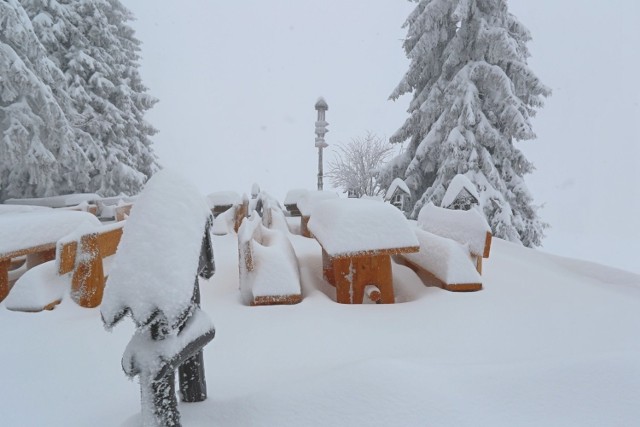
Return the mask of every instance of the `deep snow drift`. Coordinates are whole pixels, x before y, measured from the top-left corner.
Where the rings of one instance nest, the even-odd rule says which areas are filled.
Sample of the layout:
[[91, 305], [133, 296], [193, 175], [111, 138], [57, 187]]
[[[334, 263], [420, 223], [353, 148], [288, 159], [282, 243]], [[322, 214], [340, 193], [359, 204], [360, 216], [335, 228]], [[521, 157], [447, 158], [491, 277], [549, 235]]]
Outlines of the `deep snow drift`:
[[[300, 263], [304, 302], [293, 306], [249, 307], [242, 304], [238, 287], [237, 236], [233, 234], [213, 237], [217, 271], [211, 280], [201, 282], [202, 306], [216, 324], [217, 336], [205, 350], [209, 399], [201, 404], [180, 404], [183, 426], [494, 426], [634, 426], [640, 418], [640, 390], [640, 276], [596, 264], [553, 256], [494, 239], [490, 258], [484, 262], [483, 292], [453, 293], [424, 286], [413, 272], [403, 266], [393, 265], [397, 305], [339, 305], [333, 301], [335, 290], [322, 280], [320, 246], [312, 239], [290, 236]], [[0, 387], [3, 426], [135, 426], [140, 424], [139, 385], [127, 380], [120, 367], [121, 355], [134, 327], [128, 322], [110, 334], [103, 330], [98, 309], [82, 309], [66, 298], [55, 311], [32, 314], [10, 312], [0, 303], [0, 339], [3, 344], [0, 360], [5, 369]]]

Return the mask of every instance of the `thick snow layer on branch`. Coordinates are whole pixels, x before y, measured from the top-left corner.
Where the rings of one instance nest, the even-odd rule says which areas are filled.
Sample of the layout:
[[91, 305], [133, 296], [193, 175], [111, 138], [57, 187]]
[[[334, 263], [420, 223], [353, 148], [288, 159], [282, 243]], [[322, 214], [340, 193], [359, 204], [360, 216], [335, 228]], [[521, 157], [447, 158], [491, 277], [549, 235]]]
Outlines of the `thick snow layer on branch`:
[[5, 200], [5, 204], [29, 205], [44, 206], [55, 208], [74, 206], [81, 204], [83, 202], [95, 202], [101, 198], [98, 194], [92, 193], [83, 193], [79, 194], [72, 194], [41, 198], [9, 199]]
[[468, 245], [470, 252], [474, 255], [482, 256], [486, 245], [487, 233], [491, 231], [489, 226], [483, 215], [475, 209], [466, 211], [441, 208], [430, 203], [421, 209], [417, 222], [418, 226], [424, 230], [434, 234], [454, 240], [464, 245]]
[[480, 199], [479, 195], [475, 186], [465, 175], [457, 174], [451, 181], [443, 198], [441, 205], [443, 207], [447, 207], [451, 205], [463, 189], [466, 189], [475, 199], [479, 201]]
[[418, 242], [409, 225], [408, 221], [400, 211], [392, 205], [369, 200], [357, 199], [326, 200], [316, 204], [309, 222], [308, 227], [330, 256], [335, 256], [353, 254], [366, 251], [370, 251], [414, 247], [418, 246]]
[[[240, 290], [246, 303], [250, 303], [255, 297], [270, 296], [277, 296], [300, 295], [301, 291], [300, 284], [300, 275], [297, 258], [291, 243], [284, 231], [264, 227], [260, 221], [260, 217], [254, 213], [249, 219], [243, 221], [238, 234], [238, 243], [240, 248]], [[252, 264], [249, 269], [247, 263]]]
[[308, 191], [298, 200], [297, 205], [300, 212], [303, 216], [310, 216], [312, 212], [314, 205], [324, 200], [331, 199], [335, 199], [340, 198], [336, 192], [328, 191]]
[[45, 263], [38, 265], [28, 270], [18, 279], [4, 302], [7, 309], [15, 311], [39, 311], [48, 305], [57, 301], [61, 300], [69, 288], [68, 276], [58, 276], [55, 261], [50, 261]]
[[170, 325], [175, 325], [190, 306], [205, 227], [210, 211], [204, 199], [194, 187], [180, 176], [168, 170], [162, 170], [149, 180], [132, 209], [124, 230], [106, 286], [101, 311], [105, 324], [110, 327], [128, 312], [138, 326], [145, 324], [160, 310]]
[[219, 191], [207, 195], [206, 199], [208, 204], [210, 208], [214, 208], [216, 206], [220, 206], [237, 205], [242, 203], [242, 197], [237, 193], [233, 191]]
[[93, 215], [85, 212], [60, 210], [38, 210], [31, 212], [3, 215], [0, 224], [0, 253], [7, 253], [23, 249], [57, 242], [57, 240], [70, 233], [80, 226], [100, 226], [100, 221]]
[[408, 260], [430, 272], [446, 284], [457, 284], [482, 283], [482, 279], [474, 266], [467, 247], [453, 240], [438, 236], [418, 228], [414, 230], [420, 244], [420, 251], [417, 253], [411, 253], [402, 255]]

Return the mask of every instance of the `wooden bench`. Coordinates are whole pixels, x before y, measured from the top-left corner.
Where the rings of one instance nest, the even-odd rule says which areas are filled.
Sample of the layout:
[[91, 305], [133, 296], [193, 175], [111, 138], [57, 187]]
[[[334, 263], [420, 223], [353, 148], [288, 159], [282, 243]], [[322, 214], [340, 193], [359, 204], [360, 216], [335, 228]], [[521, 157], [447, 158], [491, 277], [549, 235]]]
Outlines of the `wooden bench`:
[[[249, 304], [253, 306], [288, 304], [296, 304], [302, 301], [302, 295], [300, 290], [298, 265], [293, 248], [289, 247], [291, 255], [296, 265], [283, 264], [277, 267], [282, 269], [290, 268], [293, 275], [297, 275], [298, 287], [296, 292], [277, 294], [254, 294], [253, 282], [250, 276], [259, 274], [260, 265], [254, 248], [255, 244], [263, 245], [265, 250], [270, 251], [286, 250], [286, 247], [275, 247], [281, 244], [290, 244], [286, 237], [278, 231], [265, 229], [256, 213], [244, 221], [238, 235], [238, 242], [240, 271], [240, 288]], [[278, 242], [277, 238], [284, 239]]]
[[24, 248], [10, 252], [0, 254], [0, 302], [6, 298], [12, 286], [9, 279], [9, 271], [13, 269], [12, 266], [16, 267], [15, 258], [26, 256], [26, 265], [27, 269], [51, 260], [55, 259], [56, 251], [56, 242], [50, 243]]
[[73, 271], [71, 286], [71, 297], [80, 306], [90, 308], [101, 304], [105, 280], [103, 258], [114, 255], [121, 238], [123, 231], [124, 222], [119, 222], [108, 226], [98, 227], [95, 231], [81, 235], [69, 241], [61, 241], [57, 246], [58, 274], [63, 275]]
[[73, 212], [56, 209], [44, 209], [30, 212], [3, 215], [0, 224], [0, 234], [4, 237], [0, 242], [0, 301], [4, 300], [8, 294], [12, 285], [9, 279], [9, 271], [16, 258], [26, 257], [27, 269], [47, 261], [55, 259], [56, 249], [56, 242], [62, 237], [70, 233], [82, 224], [91, 224], [97, 226], [101, 223], [95, 216], [84, 212]]

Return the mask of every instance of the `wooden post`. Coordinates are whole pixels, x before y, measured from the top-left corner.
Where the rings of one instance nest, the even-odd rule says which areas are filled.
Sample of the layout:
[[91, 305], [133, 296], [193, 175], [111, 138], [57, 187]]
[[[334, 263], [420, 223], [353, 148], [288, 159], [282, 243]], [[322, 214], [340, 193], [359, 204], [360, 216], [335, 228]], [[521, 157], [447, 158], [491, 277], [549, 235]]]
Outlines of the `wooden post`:
[[10, 290], [9, 277], [8, 275], [9, 267], [11, 263], [11, 259], [2, 259], [0, 262], [0, 302], [4, 300], [7, 296]]
[[82, 307], [91, 308], [98, 306], [101, 302], [103, 294], [104, 282], [104, 272], [98, 244], [97, 233], [82, 236], [80, 244], [80, 252], [78, 256], [77, 265], [72, 278], [71, 296], [74, 301]]

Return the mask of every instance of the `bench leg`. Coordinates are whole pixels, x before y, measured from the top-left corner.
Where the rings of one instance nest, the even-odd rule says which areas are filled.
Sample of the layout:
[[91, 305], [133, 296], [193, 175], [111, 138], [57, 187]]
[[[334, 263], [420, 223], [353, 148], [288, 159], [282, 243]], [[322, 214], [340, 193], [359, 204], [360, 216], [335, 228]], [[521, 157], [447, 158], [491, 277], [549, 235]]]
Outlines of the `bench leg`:
[[207, 389], [204, 368], [203, 350], [201, 350], [193, 356], [185, 361], [178, 369], [179, 385], [183, 402], [200, 402], [206, 400], [207, 396]]
[[103, 294], [104, 282], [105, 281], [103, 267], [98, 245], [97, 236], [93, 234], [83, 236], [80, 244], [79, 259], [78, 264], [73, 274], [72, 280], [71, 295], [72, 299], [79, 305], [83, 307], [90, 308], [97, 307], [101, 302]]
[[10, 258], [5, 260], [0, 260], [0, 302], [4, 300], [7, 296], [10, 290], [9, 278], [8, 273], [11, 262]]

